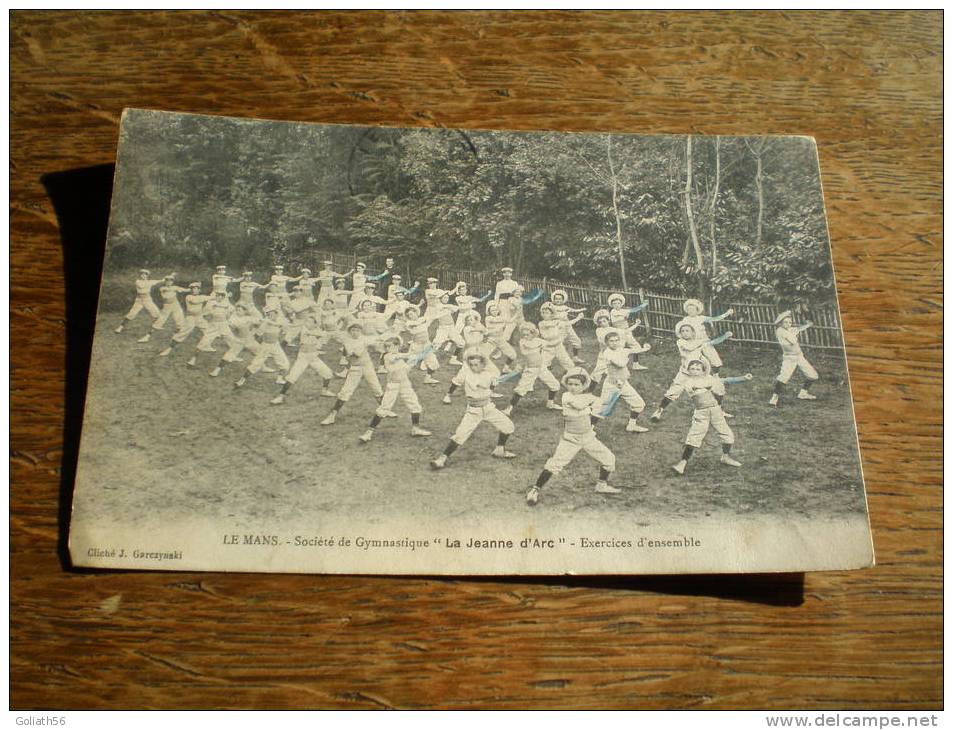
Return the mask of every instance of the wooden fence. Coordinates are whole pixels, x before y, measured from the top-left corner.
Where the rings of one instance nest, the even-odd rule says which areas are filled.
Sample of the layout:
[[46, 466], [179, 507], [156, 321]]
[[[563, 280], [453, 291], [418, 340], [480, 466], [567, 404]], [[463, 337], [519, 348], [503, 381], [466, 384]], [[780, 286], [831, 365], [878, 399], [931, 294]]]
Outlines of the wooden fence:
[[[561, 289], [567, 293], [569, 305], [575, 308], [585, 308], [588, 319], [582, 321], [592, 326], [591, 315], [598, 309], [608, 307], [607, 298], [614, 293], [623, 293], [628, 306], [633, 307], [648, 301], [648, 307], [636, 316], [643, 321], [647, 334], [664, 339], [675, 339], [674, 327], [684, 316], [683, 304], [686, 296], [662, 294], [643, 290], [626, 291], [566, 283], [546, 278], [514, 276], [528, 294], [538, 289], [546, 294], [526, 309], [530, 319], [538, 319], [538, 305], [550, 298], [553, 291]], [[731, 342], [753, 346], [777, 346], [774, 321], [779, 311], [777, 304], [722, 301], [713, 298], [705, 302], [707, 314], [719, 315], [731, 307], [733, 314], [724, 320], [710, 325], [713, 337], [732, 330]], [[840, 351], [843, 347], [842, 332], [837, 308], [831, 304], [817, 307], [798, 307], [792, 309], [796, 323], [813, 322], [813, 326], [801, 334], [799, 341], [803, 347]], [[499, 277], [493, 272], [483, 271], [439, 269], [416, 275], [399, 264], [395, 273], [400, 273], [406, 286], [411, 286], [417, 277], [425, 287], [426, 276], [435, 276], [441, 289], [451, 289], [460, 281], [466, 282], [471, 293], [478, 295], [494, 290]], [[292, 263], [309, 267], [316, 273], [327, 259], [332, 261], [335, 270], [343, 273], [353, 268], [359, 258], [352, 254], [311, 251], [308, 256]], [[365, 263], [369, 274], [379, 273], [384, 267], [384, 259], [379, 256], [359, 259]]]

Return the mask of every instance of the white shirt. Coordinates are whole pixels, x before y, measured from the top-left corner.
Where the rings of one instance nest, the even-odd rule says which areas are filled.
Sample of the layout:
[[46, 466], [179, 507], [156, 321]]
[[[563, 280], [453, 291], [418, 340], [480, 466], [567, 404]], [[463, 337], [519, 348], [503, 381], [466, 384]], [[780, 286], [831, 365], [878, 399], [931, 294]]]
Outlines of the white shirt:
[[495, 298], [498, 299], [503, 295], [512, 295], [513, 291], [519, 286], [518, 282], [511, 278], [509, 279], [502, 279], [497, 282], [495, 292]]

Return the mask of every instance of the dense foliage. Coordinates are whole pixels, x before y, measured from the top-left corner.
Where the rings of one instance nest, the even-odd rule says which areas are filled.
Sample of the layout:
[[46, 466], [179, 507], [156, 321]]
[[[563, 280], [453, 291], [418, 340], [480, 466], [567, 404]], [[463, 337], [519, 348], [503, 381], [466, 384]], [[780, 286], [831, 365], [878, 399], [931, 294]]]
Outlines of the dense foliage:
[[833, 297], [827, 234], [814, 145], [808, 138], [753, 138], [475, 132], [435, 129], [410, 130], [255, 122], [218, 118], [133, 112], [125, 118], [109, 266], [188, 266], [225, 264], [262, 270], [274, 260], [297, 261], [314, 249], [347, 251], [370, 257], [394, 254], [418, 272], [440, 268], [490, 270], [509, 264], [525, 275], [706, 296], [813, 302]]

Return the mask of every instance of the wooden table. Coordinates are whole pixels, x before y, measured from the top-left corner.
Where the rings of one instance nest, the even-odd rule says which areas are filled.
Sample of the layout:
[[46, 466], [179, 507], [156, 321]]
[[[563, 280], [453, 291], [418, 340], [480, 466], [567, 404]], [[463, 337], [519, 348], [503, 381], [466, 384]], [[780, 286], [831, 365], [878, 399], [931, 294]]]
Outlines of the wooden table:
[[[839, 708], [934, 709], [941, 705], [941, 617], [942, 19], [940, 12], [740, 13], [508, 13], [366, 12], [309, 14], [213, 12], [93, 13], [17, 11], [11, 17], [12, 123], [11, 152], [11, 704], [14, 708], [395, 707]], [[61, 172], [114, 162], [119, 115], [126, 106], [325, 122], [713, 134], [804, 133], [818, 142], [879, 566], [868, 571], [768, 577], [464, 580], [70, 571], [62, 563], [64, 513], [72, 477], [102, 245], [101, 216], [73, 180], [71, 194], [81, 224], [61, 232], [51, 201]]]

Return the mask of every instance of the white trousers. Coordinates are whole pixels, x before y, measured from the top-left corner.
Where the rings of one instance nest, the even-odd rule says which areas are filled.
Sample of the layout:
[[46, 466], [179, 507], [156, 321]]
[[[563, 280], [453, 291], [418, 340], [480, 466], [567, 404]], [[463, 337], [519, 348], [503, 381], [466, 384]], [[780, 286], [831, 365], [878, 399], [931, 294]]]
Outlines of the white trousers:
[[544, 468], [554, 474], [558, 474], [573, 460], [580, 450], [584, 451], [608, 471], [614, 471], [616, 460], [614, 454], [603, 443], [598, 440], [594, 431], [590, 431], [586, 434], [578, 434], [564, 433], [553, 455], [546, 463]]
[[799, 369], [805, 377], [811, 380], [815, 380], [819, 377], [815, 368], [805, 358], [803, 354], [794, 356], [783, 356], [781, 367], [777, 380], [782, 383], [787, 384], [795, 371]]
[[512, 434], [516, 428], [511, 420], [491, 403], [484, 406], [477, 406], [469, 405], [463, 418], [451, 438], [455, 442], [460, 445], [465, 443], [480, 424], [485, 421], [491, 425], [499, 432], [505, 434]]
[[720, 406], [712, 406], [705, 408], [698, 408], [694, 410], [692, 421], [685, 443], [696, 448], [701, 446], [710, 428], [714, 428], [723, 444], [734, 444], [734, 435], [725, 418]]

